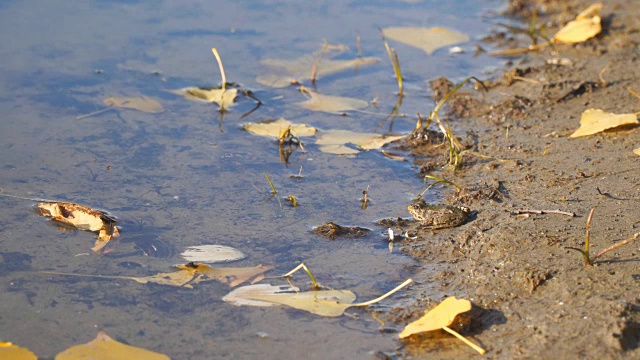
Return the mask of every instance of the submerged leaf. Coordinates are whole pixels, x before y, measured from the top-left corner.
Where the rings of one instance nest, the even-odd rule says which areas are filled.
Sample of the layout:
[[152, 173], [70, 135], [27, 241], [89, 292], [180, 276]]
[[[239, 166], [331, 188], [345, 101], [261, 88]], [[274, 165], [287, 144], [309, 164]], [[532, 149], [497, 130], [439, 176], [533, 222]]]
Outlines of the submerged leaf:
[[166, 355], [148, 350], [143, 349], [121, 343], [111, 338], [105, 332], [100, 331], [95, 339], [85, 344], [73, 346], [56, 355], [56, 360], [79, 360], [83, 359], [112, 360], [142, 359], [149, 360], [169, 360], [170, 358]]
[[582, 114], [580, 122], [580, 126], [574, 133], [569, 136], [572, 138], [586, 136], [595, 134], [610, 129], [625, 125], [639, 124], [636, 114], [618, 114], [608, 113], [598, 109], [587, 109]]
[[469, 41], [469, 37], [463, 33], [439, 27], [426, 28], [422, 27], [390, 27], [383, 29], [383, 33], [386, 37], [423, 50], [430, 56], [436, 49]]
[[133, 109], [149, 113], [160, 113], [164, 111], [162, 104], [156, 100], [152, 98], [145, 96], [139, 97], [115, 97], [105, 98], [103, 102], [106, 106], [110, 106], [114, 107], [123, 108]]
[[352, 292], [348, 290], [319, 290], [299, 293], [293, 292], [286, 293], [262, 294], [248, 293], [243, 295], [246, 299], [255, 300], [290, 306], [297, 309], [306, 311], [320, 316], [335, 317], [341, 316], [347, 308], [355, 305], [353, 303], [357, 296]]
[[14, 345], [10, 342], [0, 342], [0, 359], [23, 360], [37, 360], [37, 356], [32, 352], [30, 350]]
[[228, 262], [239, 260], [247, 256], [237, 249], [231, 247], [219, 245], [201, 245], [199, 246], [193, 246], [188, 248], [181, 254], [184, 259], [191, 262], [209, 263]]
[[272, 68], [276, 69], [276, 73], [258, 76], [256, 80], [260, 84], [276, 88], [284, 87], [307, 80], [312, 79], [314, 65], [316, 68], [316, 79], [343, 71], [352, 68], [356, 68], [380, 62], [380, 58], [371, 57], [359, 58], [347, 60], [342, 60], [320, 59], [317, 56], [309, 55], [293, 60], [267, 59], [261, 61], [261, 63]]
[[239, 89], [233, 88], [226, 89], [218, 88], [209, 88], [190, 87], [174, 90], [170, 90], [168, 91], [191, 100], [203, 101], [210, 103], [216, 103], [222, 110], [227, 109], [233, 105]]
[[52, 271], [40, 271], [40, 273], [70, 276], [110, 279], [123, 279], [132, 280], [142, 284], [153, 283], [163, 285], [176, 286], [188, 288], [193, 288], [193, 284], [214, 280], [219, 281], [233, 287], [248, 281], [254, 283], [263, 279], [265, 272], [273, 268], [272, 266], [265, 266], [259, 265], [255, 267], [235, 268], [213, 268], [203, 264], [188, 263], [190, 264], [180, 265], [176, 266], [178, 271], [163, 273], [145, 277], [114, 276], [65, 273]]
[[397, 140], [405, 136], [388, 136], [372, 133], [358, 133], [346, 130], [329, 130], [327, 131], [323, 131], [316, 141], [316, 145], [320, 145], [320, 150], [326, 153], [345, 155], [357, 154], [360, 151], [349, 147], [345, 144], [353, 144], [364, 150], [378, 149], [386, 144]]
[[251, 300], [251, 296], [267, 296], [276, 294], [298, 292], [298, 288], [287, 285], [276, 286], [268, 284], [257, 284], [240, 287], [234, 290], [229, 293], [222, 298], [223, 301], [228, 302], [237, 306], [245, 305], [252, 306], [259, 306], [266, 307], [279, 305], [278, 304], [271, 302], [255, 300]]
[[243, 125], [244, 130], [256, 135], [267, 136], [275, 138], [279, 137], [286, 129], [290, 128], [292, 132], [299, 136], [313, 136], [317, 132], [316, 128], [308, 126], [304, 124], [295, 124], [283, 118], [281, 118], [275, 121], [269, 121], [258, 123], [247, 123]]
[[99, 232], [98, 240], [106, 242], [119, 235], [118, 229], [115, 225], [116, 219], [104, 212], [81, 205], [67, 202], [45, 202], [43, 203], [38, 203], [37, 207], [39, 214], [47, 217], [51, 217], [53, 220], [78, 229], [90, 231]]
[[325, 95], [320, 94], [302, 87], [301, 92], [308, 94], [309, 98], [307, 101], [296, 103], [300, 106], [315, 111], [319, 111], [331, 113], [339, 113], [347, 111], [358, 110], [367, 107], [368, 103], [362, 100], [352, 98], [335, 96]]

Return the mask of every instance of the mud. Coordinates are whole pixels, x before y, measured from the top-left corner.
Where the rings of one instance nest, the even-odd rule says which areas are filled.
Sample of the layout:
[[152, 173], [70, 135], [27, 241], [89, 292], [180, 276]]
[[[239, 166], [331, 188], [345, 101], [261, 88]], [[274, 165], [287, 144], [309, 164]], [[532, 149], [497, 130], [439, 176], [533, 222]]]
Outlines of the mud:
[[[424, 264], [424, 270], [415, 276], [417, 285], [410, 290], [414, 304], [380, 316], [393, 323], [400, 324], [415, 320], [446, 296], [457, 295], [471, 299], [475, 307], [465, 334], [488, 350], [486, 358], [504, 359], [523, 358], [640, 358], [640, 242], [636, 241], [603, 255], [593, 266], [584, 266], [582, 255], [565, 247], [584, 247], [587, 218], [591, 209], [595, 208], [591, 229], [591, 255], [639, 232], [640, 179], [639, 158], [631, 151], [640, 145], [640, 128], [633, 128], [575, 139], [567, 137], [578, 127], [581, 113], [590, 107], [618, 113], [635, 112], [640, 106], [640, 100], [630, 94], [625, 88], [639, 89], [638, 45], [640, 41], [640, 21], [631, 15], [640, 12], [639, 2], [612, 1], [606, 3], [603, 12], [603, 32], [595, 38], [575, 46], [561, 45], [513, 58], [511, 67], [487, 81], [489, 92], [472, 91], [472, 101], [467, 93], [458, 97], [445, 109], [453, 131], [471, 151], [486, 157], [466, 156], [459, 171], [442, 170], [444, 148], [435, 156], [433, 146], [408, 142], [401, 145], [411, 149], [420, 172], [447, 179], [463, 188], [458, 194], [454, 187], [435, 187], [448, 203], [469, 205], [475, 216], [461, 227], [439, 230], [424, 229], [417, 223], [407, 224], [404, 229], [417, 234], [417, 238], [406, 238], [397, 246]], [[457, 358], [471, 356], [474, 352], [447, 335], [437, 342], [407, 340], [400, 352], [401, 357]], [[538, 14], [540, 23], [548, 24], [551, 33], [591, 3], [587, 1], [556, 2], [544, 2]], [[527, 47], [529, 38], [501, 29], [491, 37], [504, 48]], [[512, 2], [513, 16], [530, 16], [532, 7], [529, 2]], [[452, 85], [445, 78], [431, 83], [437, 98]], [[425, 293], [420, 284], [440, 288], [441, 295]], [[529, 210], [560, 210], [567, 213], [525, 213]], [[523, 26], [527, 26], [527, 17], [521, 18]]]

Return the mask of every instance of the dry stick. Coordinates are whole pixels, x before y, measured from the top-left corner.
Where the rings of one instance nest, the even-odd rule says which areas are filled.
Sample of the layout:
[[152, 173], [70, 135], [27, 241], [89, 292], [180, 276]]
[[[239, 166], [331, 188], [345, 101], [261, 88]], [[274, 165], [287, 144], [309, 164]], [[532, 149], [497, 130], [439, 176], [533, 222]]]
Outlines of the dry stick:
[[537, 85], [545, 85], [540, 82], [540, 81], [523, 77], [519, 76], [514, 76], [511, 78], [518, 80], [530, 83]]
[[217, 61], [219, 66], [220, 74], [221, 72], [222, 84], [222, 90], [226, 90], [226, 77], [222, 62], [220, 57], [216, 48], [212, 48], [211, 50]]
[[634, 91], [634, 90], [629, 87], [627, 87], [627, 91], [628, 91], [633, 95], [638, 98], [640, 98], [640, 95]]
[[591, 260], [592, 263], [598, 258], [608, 252], [618, 248], [634, 240], [639, 237], [640, 237], [640, 233], [637, 233], [625, 240], [615, 244], [601, 251], [592, 259]]
[[77, 120], [83, 119], [89, 117], [100, 114], [102, 113], [116, 108], [117, 107], [112, 106], [107, 108], [99, 110], [98, 110], [88, 114], [77, 116], [76, 119]]
[[445, 325], [442, 329], [446, 331], [455, 336], [469, 346], [481, 354], [484, 355], [486, 351], [482, 348], [474, 344], [470, 341], [458, 333], [446, 326]]
[[518, 210], [514, 211], [511, 213], [512, 215], [527, 214], [557, 214], [564, 215], [572, 217], [576, 217], [576, 214], [572, 212], [566, 212], [558, 210], [534, 210], [524, 209], [522, 210]]
[[595, 209], [596, 208], [592, 208], [589, 215], [586, 227], [586, 231], [585, 252], [585, 266], [590, 265], [592, 265], [589, 252], [590, 242], [590, 230], [592, 219]]
[[607, 85], [607, 83], [603, 76], [606, 71], [607, 71], [611, 64], [611, 62], [610, 62], [600, 71], [599, 76], [599, 78], [601, 82], [603, 87], [606, 87]]
[[385, 299], [394, 293], [398, 291], [409, 284], [414, 280], [410, 278], [392, 290], [381, 296], [375, 299], [366, 302], [354, 304], [351, 305], [353, 306], [367, 306]]

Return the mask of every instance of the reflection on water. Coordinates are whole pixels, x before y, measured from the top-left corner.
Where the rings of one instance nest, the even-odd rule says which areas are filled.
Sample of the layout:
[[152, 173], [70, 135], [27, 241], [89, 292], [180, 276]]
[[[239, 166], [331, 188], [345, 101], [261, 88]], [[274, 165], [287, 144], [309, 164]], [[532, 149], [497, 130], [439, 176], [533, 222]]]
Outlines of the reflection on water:
[[[488, 26], [480, 18], [492, 15], [501, 3], [496, 0], [480, 2], [388, 2], [200, 1], [173, 3], [117, 1], [29, 3], [9, 2], [0, 5], [0, 38], [3, 66], [0, 70], [0, 186], [6, 194], [71, 201], [110, 211], [123, 222], [122, 243], [113, 245], [118, 256], [88, 255], [95, 236], [85, 232], [60, 232], [30, 211], [30, 202], [3, 198], [0, 213], [0, 304], [0, 340], [18, 343], [49, 359], [71, 345], [90, 341], [100, 329], [131, 344], [167, 354], [176, 359], [245, 358], [368, 358], [373, 351], [392, 352], [398, 345], [393, 336], [378, 331], [379, 324], [363, 309], [351, 311], [360, 317], [322, 318], [286, 308], [250, 308], [230, 306], [220, 300], [229, 290], [225, 284], [204, 283], [192, 290], [114, 280], [71, 279], [35, 274], [33, 269], [108, 275], [143, 276], [165, 271], [182, 260], [178, 254], [189, 245], [216, 244], [234, 246], [249, 256], [233, 266], [275, 265], [269, 275], [283, 274], [303, 260], [324, 285], [353, 291], [364, 300], [385, 292], [411, 275], [412, 260], [388, 251], [383, 229], [372, 224], [380, 218], [406, 216], [406, 205], [422, 188], [422, 182], [407, 164], [386, 159], [378, 151], [362, 152], [352, 159], [321, 153], [311, 139], [287, 156], [290, 164], [282, 164], [277, 141], [244, 132], [241, 123], [283, 118], [323, 129], [341, 129], [362, 132], [379, 132], [377, 126], [396, 103], [397, 85], [377, 28], [391, 26], [447, 26], [471, 35], [472, 41], [461, 45], [466, 52], [453, 56], [445, 48], [430, 55], [396, 42], [406, 86], [401, 113], [427, 113], [432, 105], [426, 81], [442, 75], [458, 80], [497, 64], [485, 55], [474, 56], [475, 45]], [[258, 61], [265, 58], [293, 59], [315, 51], [325, 42], [350, 46], [339, 58], [357, 57], [356, 36], [361, 38], [362, 56], [382, 58], [378, 64], [323, 77], [316, 84], [318, 92], [377, 101], [377, 106], [345, 117], [311, 111], [292, 105], [305, 99], [294, 87], [271, 89], [257, 83], [255, 78], [270, 71]], [[216, 86], [221, 80], [211, 48], [219, 49], [228, 79], [249, 89], [265, 104], [244, 119], [239, 118], [255, 106], [253, 99], [242, 98], [221, 120], [214, 105], [190, 102], [166, 91], [191, 86]], [[158, 99], [166, 110], [158, 115], [118, 108], [77, 121], [75, 117], [104, 108], [103, 98], [146, 95]], [[329, 241], [312, 233], [311, 228], [328, 221], [373, 228], [367, 238]], [[267, 199], [271, 190], [263, 174], [269, 174], [280, 196], [295, 195], [300, 205], [295, 208]], [[411, 131], [415, 118], [396, 118], [393, 130], [398, 133]], [[359, 199], [368, 187], [371, 204], [363, 211]], [[159, 257], [138, 250], [161, 245]], [[393, 297], [380, 306], [395, 306]], [[302, 286], [307, 279], [295, 279]]]

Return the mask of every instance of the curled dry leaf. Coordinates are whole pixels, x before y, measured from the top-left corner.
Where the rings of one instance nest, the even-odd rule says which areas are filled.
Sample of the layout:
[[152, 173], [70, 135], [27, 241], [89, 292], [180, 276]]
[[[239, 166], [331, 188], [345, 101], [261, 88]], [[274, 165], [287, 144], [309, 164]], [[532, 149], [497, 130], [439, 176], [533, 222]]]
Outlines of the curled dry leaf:
[[37, 356], [29, 350], [15, 345], [10, 342], [0, 342], [0, 359], [23, 360], [37, 360]]
[[199, 246], [195, 246], [189, 247], [181, 254], [184, 259], [191, 262], [208, 263], [229, 262], [242, 259], [246, 257], [244, 253], [232, 247], [220, 245], [201, 245]]
[[383, 29], [384, 35], [390, 39], [421, 49], [430, 55], [436, 50], [440, 48], [469, 41], [469, 37], [465, 34], [457, 31], [439, 27], [426, 28], [422, 27], [389, 27]]
[[160, 113], [164, 111], [162, 104], [156, 100], [150, 97], [144, 96], [139, 97], [115, 97], [105, 98], [103, 101], [104, 105], [112, 107], [133, 109], [149, 113]]
[[233, 105], [238, 93], [238, 89], [234, 88], [225, 89], [219, 88], [209, 88], [189, 87], [175, 90], [169, 90], [169, 92], [179, 95], [191, 100], [201, 101], [209, 103], [215, 103], [223, 110], [227, 109]]
[[104, 212], [81, 205], [67, 202], [43, 202], [37, 204], [38, 213], [44, 216], [49, 217], [56, 221], [71, 227], [83, 230], [98, 232], [96, 247], [97, 251], [105, 245], [107, 241], [119, 236], [118, 228], [115, 226], [116, 222], [115, 218]]
[[259, 123], [247, 123], [243, 125], [244, 130], [256, 135], [265, 136], [276, 138], [280, 136], [287, 128], [290, 128], [292, 132], [301, 137], [304, 136], [314, 136], [317, 130], [315, 127], [310, 127], [304, 124], [299, 124], [293, 123], [283, 118], [279, 119], [274, 121], [267, 121]]
[[299, 90], [309, 96], [307, 101], [296, 103], [300, 106], [310, 110], [332, 113], [338, 113], [362, 109], [368, 106], [367, 102], [362, 100], [346, 97], [323, 95], [303, 87]]
[[580, 122], [580, 127], [569, 137], [574, 138], [596, 134], [607, 130], [626, 125], [633, 125], [638, 123], [637, 115], [632, 113], [628, 114], [618, 114], [608, 113], [598, 109], [587, 109], [582, 114]]
[[358, 133], [346, 130], [327, 130], [329, 131], [322, 131], [315, 144], [320, 145], [320, 150], [326, 153], [341, 155], [350, 155], [357, 154], [360, 150], [349, 147], [345, 144], [353, 144], [359, 147], [363, 150], [370, 150], [380, 148], [386, 144], [401, 139], [407, 135], [397, 136], [388, 136], [372, 133]]
[[575, 20], [573, 20], [568, 23], [554, 35], [553, 40], [556, 41], [570, 44], [583, 42], [595, 36], [601, 32], [601, 19], [599, 13], [603, 6], [602, 2], [593, 4], [578, 15]]
[[157, 360], [171, 360], [168, 356], [163, 354], [121, 343], [111, 338], [105, 332], [100, 331], [95, 339], [85, 344], [73, 346], [56, 355], [56, 360], [70, 360], [93, 359], [134, 359]]

